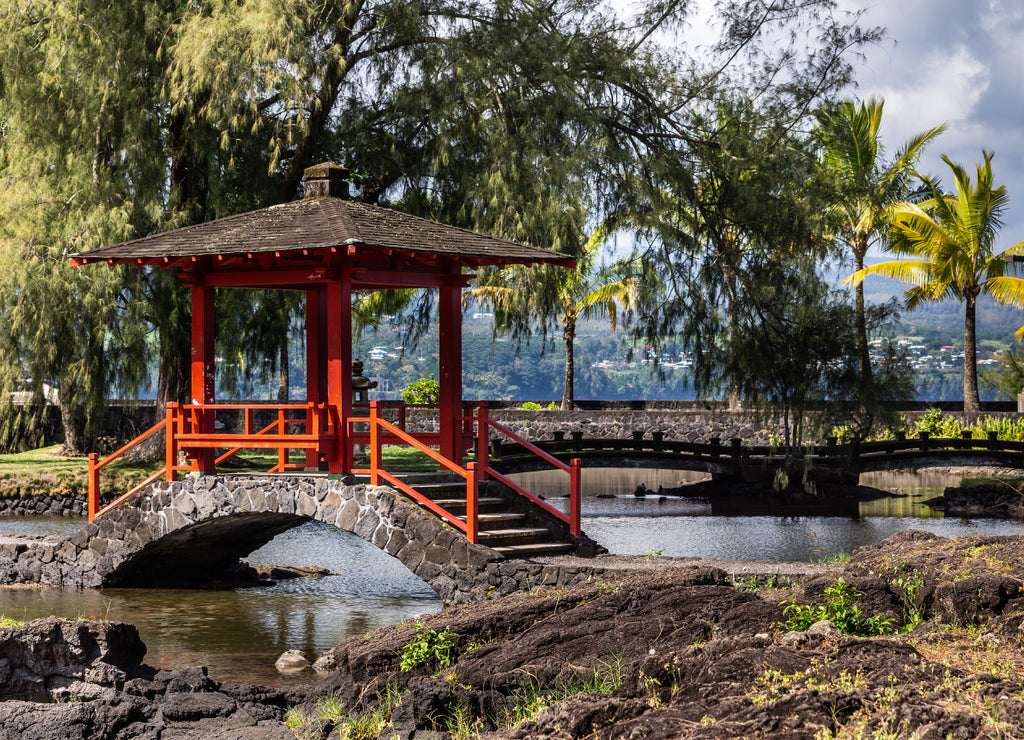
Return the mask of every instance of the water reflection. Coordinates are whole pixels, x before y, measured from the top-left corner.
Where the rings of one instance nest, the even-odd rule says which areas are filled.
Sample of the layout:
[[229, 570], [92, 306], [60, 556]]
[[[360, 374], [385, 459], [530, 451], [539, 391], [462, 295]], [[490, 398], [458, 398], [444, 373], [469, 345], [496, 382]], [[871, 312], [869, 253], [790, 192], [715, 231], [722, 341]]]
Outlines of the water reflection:
[[[434, 592], [396, 560], [358, 538], [327, 525], [312, 522], [280, 535], [248, 559], [255, 564], [320, 565], [340, 574], [326, 578], [285, 581], [273, 587], [228, 591], [125, 589], [80, 590], [36, 589], [0, 590], [0, 613], [23, 621], [53, 614], [69, 618], [95, 618], [127, 621], [136, 625], [148, 649], [146, 663], [161, 667], [207, 666], [211, 675], [219, 680], [272, 685], [313, 681], [311, 671], [289, 677], [279, 675], [272, 664], [286, 649], [300, 649], [315, 657], [345, 639], [440, 608], [440, 602]], [[5, 526], [3, 531], [25, 531], [32, 519], [19, 519], [20, 527]]]
[[[945, 536], [1024, 535], [1024, 523], [1016, 521], [948, 518], [924, 505], [926, 499], [940, 495], [945, 486], [959, 484], [959, 476], [928, 471], [920, 473], [872, 473], [861, 476], [861, 484], [893, 492], [900, 496], [861, 502], [834, 501], [787, 503], [686, 498], [634, 497], [633, 492], [640, 481], [650, 488], [677, 486], [681, 472], [626, 469], [587, 470], [600, 476], [592, 482], [584, 479], [583, 530], [616, 554], [647, 554], [660, 552], [667, 556], [738, 560], [815, 561], [853, 552], [858, 547], [877, 542], [903, 529], [918, 529]], [[557, 472], [530, 473], [530, 484], [552, 498], [548, 502], [564, 511], [568, 507]], [[700, 474], [690, 474], [687, 479], [693, 482]], [[648, 523], [637, 522], [637, 517], [649, 519]]]

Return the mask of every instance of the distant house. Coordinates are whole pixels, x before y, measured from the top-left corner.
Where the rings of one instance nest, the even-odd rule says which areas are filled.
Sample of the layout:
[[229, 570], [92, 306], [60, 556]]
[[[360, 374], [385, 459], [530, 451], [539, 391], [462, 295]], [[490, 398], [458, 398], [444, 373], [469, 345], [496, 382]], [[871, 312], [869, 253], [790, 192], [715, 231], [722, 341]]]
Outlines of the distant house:
[[[34, 395], [29, 378], [18, 383], [19, 390], [10, 393], [11, 402], [15, 405], [25, 405], [33, 401]], [[59, 392], [58, 388], [45, 381], [42, 383], [42, 395], [48, 405], [59, 405]]]

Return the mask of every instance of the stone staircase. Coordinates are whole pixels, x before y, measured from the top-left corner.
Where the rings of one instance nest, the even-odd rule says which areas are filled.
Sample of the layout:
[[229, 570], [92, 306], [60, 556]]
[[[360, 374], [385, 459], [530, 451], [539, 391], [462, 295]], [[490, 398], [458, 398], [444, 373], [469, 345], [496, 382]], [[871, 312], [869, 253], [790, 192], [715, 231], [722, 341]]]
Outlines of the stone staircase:
[[[577, 547], [567, 530], [550, 515], [496, 482], [481, 482], [478, 500], [478, 524], [479, 544], [489, 547], [510, 559], [541, 555], [572, 553]], [[466, 484], [460, 477], [449, 478], [435, 474], [407, 474], [400, 477], [420, 493], [465, 522], [466, 510]]]

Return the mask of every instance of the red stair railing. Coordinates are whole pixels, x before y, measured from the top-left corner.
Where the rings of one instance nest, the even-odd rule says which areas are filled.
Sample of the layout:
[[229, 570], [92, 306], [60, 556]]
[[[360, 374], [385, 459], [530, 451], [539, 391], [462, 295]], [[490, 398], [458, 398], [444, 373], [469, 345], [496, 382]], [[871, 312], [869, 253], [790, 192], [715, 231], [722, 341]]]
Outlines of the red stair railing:
[[[478, 543], [479, 524], [478, 519], [478, 465], [472, 461], [464, 467], [444, 456], [413, 436], [381, 416], [381, 402], [370, 401], [368, 417], [350, 417], [347, 421], [351, 423], [365, 423], [369, 425], [369, 469], [354, 469], [354, 473], [369, 475], [371, 485], [380, 485], [381, 478], [465, 534], [470, 543]], [[455, 473], [466, 481], [466, 517], [465, 521], [448, 511], [395, 476], [383, 469], [381, 452], [385, 434], [388, 442], [408, 445], [427, 455], [442, 467]]]
[[[581, 536], [581, 460], [575, 457], [567, 464], [500, 424], [490, 419], [486, 402], [476, 403], [477, 417], [463, 417], [463, 420], [475, 420], [477, 424], [477, 435], [478, 439], [477, 456], [478, 463], [483, 479], [494, 478], [558, 518], [568, 524], [570, 532], [573, 536]], [[489, 465], [489, 433], [492, 428], [520, 445], [526, 450], [544, 460], [556, 468], [569, 474], [569, 515], [563, 513], [499, 472]]]

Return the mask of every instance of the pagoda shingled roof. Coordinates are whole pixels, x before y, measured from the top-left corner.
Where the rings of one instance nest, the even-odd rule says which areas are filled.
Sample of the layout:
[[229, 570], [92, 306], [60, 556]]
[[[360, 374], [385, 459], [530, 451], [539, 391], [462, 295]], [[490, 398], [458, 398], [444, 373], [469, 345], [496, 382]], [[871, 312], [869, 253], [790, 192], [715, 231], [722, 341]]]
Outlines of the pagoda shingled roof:
[[304, 199], [177, 229], [78, 254], [71, 259], [74, 264], [98, 262], [130, 262], [138, 264], [163, 264], [182, 258], [285, 252], [300, 250], [316, 251], [341, 247], [366, 247], [387, 251], [398, 251], [414, 256], [446, 257], [475, 266], [485, 265], [552, 263], [572, 267], [576, 261], [564, 254], [486, 235], [407, 214], [387, 208], [335, 197], [317, 197]]

